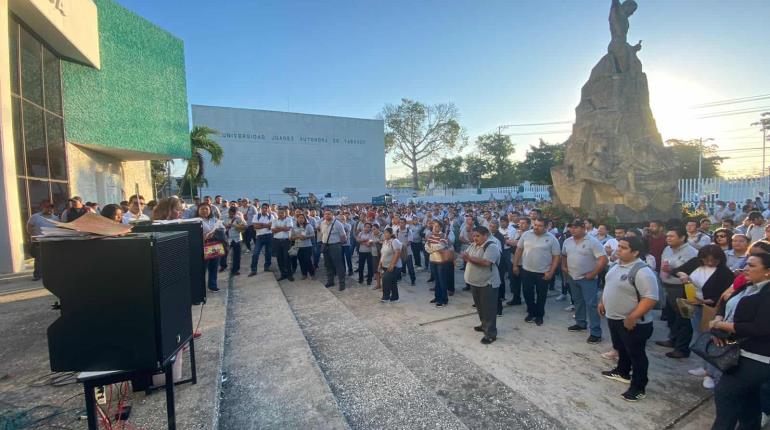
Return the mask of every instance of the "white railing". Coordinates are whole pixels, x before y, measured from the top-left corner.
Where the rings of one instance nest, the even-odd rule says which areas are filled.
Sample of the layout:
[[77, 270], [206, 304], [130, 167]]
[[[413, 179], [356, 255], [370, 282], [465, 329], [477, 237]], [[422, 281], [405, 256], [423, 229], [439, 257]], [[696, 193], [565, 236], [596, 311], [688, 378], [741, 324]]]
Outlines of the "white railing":
[[461, 201], [487, 201], [491, 199], [500, 200], [509, 200], [519, 198], [530, 200], [550, 200], [549, 186], [533, 184], [529, 182], [525, 182], [519, 185], [505, 187], [487, 188], [481, 188], [480, 193], [478, 188], [432, 188], [425, 191], [414, 192], [411, 188], [390, 188], [385, 191], [390, 194], [399, 201], [404, 202], [410, 199], [425, 202], [447, 203]]
[[700, 201], [705, 201], [708, 206], [712, 208], [716, 201], [734, 201], [740, 205], [748, 199], [753, 199], [760, 195], [761, 191], [764, 195], [763, 201], [767, 199], [770, 186], [770, 177], [767, 176], [759, 178], [749, 178], [727, 179], [717, 178], [687, 179], [683, 179], [679, 181], [680, 198], [683, 203], [696, 203]]

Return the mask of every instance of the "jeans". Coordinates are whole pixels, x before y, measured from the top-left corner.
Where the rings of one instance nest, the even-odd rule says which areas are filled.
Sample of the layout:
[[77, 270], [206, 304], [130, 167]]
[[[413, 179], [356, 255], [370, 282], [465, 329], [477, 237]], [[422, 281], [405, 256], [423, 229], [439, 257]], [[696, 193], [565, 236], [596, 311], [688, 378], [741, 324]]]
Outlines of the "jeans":
[[303, 276], [308, 276], [306, 275], [315, 276], [315, 270], [311, 260], [313, 252], [313, 246], [309, 247], [300, 247], [297, 256], [297, 258], [301, 272]]
[[399, 299], [398, 288], [397, 284], [396, 279], [398, 268], [394, 268], [393, 271], [389, 271], [385, 270], [382, 275], [382, 287], [383, 293], [382, 300], [387, 300], [394, 301]]
[[240, 271], [241, 257], [241, 242], [231, 241], [230, 246], [232, 258], [231, 269], [230, 273], [234, 274]]
[[689, 346], [693, 336], [693, 329], [690, 320], [682, 317], [679, 313], [676, 303], [676, 298], [685, 298], [684, 286], [680, 285], [665, 284], [666, 294], [666, 306], [663, 311], [666, 315], [669, 329], [669, 339], [673, 342], [675, 350], [688, 355], [690, 354]]
[[338, 277], [340, 285], [340, 289], [344, 289], [345, 285], [346, 274], [342, 256], [342, 246], [338, 243], [327, 245], [323, 254], [324, 258], [324, 263], [327, 274], [327, 285], [334, 285], [334, 275]]
[[246, 229], [242, 234], [242, 239], [243, 243], [245, 243], [248, 250], [251, 251], [252, 249], [252, 243], [255, 239], [255, 230], [253, 225], [249, 225]]
[[582, 327], [589, 327], [591, 336], [602, 337], [601, 320], [598, 311], [598, 283], [597, 279], [589, 280], [582, 279], [580, 280], [572, 280], [569, 285], [575, 308], [575, 318], [576, 324]]
[[549, 281], [544, 280], [544, 273], [530, 272], [522, 268], [520, 271], [524, 297], [527, 307], [527, 314], [535, 318], [543, 318], [545, 305], [546, 301]]
[[410, 245], [411, 247], [414, 260], [414, 266], [416, 267], [420, 267], [422, 266], [421, 261], [421, 252], [423, 248], [423, 246], [422, 242], [413, 243]]
[[623, 320], [618, 320], [608, 319], [608, 324], [610, 332], [613, 348], [618, 351], [618, 357], [617, 372], [624, 376], [631, 376], [631, 387], [643, 391], [645, 390], [648, 382], [648, 372], [649, 362], [646, 353], [646, 342], [651, 337], [653, 330], [653, 323], [637, 324], [632, 331], [627, 330], [623, 324]]
[[343, 258], [344, 268], [346, 268], [348, 274], [352, 274], [353, 272], [352, 256], [353, 252], [353, 248], [349, 245], [342, 245], [341, 248], [341, 254]]
[[371, 284], [373, 276], [373, 264], [371, 252], [363, 252], [359, 251], [358, 266], [357, 270], [359, 283], [363, 282], [364, 276], [364, 266], [366, 266], [367, 272], [367, 284]]
[[271, 267], [272, 253], [272, 234], [264, 234], [256, 237], [256, 241], [254, 250], [251, 261], [251, 271], [256, 273], [257, 269], [259, 257], [263, 247], [265, 251], [264, 271], [268, 271]]
[[[692, 318], [690, 320], [693, 331], [692, 341], [691, 346], [702, 332], [700, 330], [700, 326], [702, 318], [703, 310], [703, 306], [695, 306], [695, 311]], [[707, 374], [713, 378], [716, 383], [721, 376], [721, 371], [717, 368], [704, 360], [703, 361], [703, 368], [706, 370]]]
[[275, 252], [280, 273], [281, 278], [287, 278], [292, 276], [291, 265], [289, 258], [288, 251], [292, 244], [292, 241], [288, 239], [273, 239], [273, 248]]
[[483, 331], [486, 337], [495, 339], [497, 336], [496, 322], [497, 318], [496, 314], [499, 294], [496, 288], [492, 288], [491, 286], [481, 287], [465, 284], [471, 288], [473, 299], [477, 310]]
[[218, 270], [219, 258], [214, 258], [209, 260], [205, 261], [204, 268], [204, 273], [208, 271], [208, 288], [211, 290], [217, 290], [217, 280]]
[[442, 263], [432, 262], [430, 265], [431, 275], [435, 281], [434, 296], [436, 303], [447, 304], [448, 302], [448, 295], [450, 279], [450, 274], [449, 272], [453, 270], [453, 262]]
[[317, 239], [313, 239], [312, 242], [313, 246], [312, 251], [312, 263], [315, 269], [319, 265], [321, 253], [321, 246], [320, 241], [319, 243]]
[[740, 429], [759, 429], [761, 421], [761, 403], [760, 398], [761, 386], [770, 380], [770, 365], [740, 356], [739, 365], [730, 372], [723, 375], [715, 388], [716, 419], [711, 430], [733, 430], [738, 423]]

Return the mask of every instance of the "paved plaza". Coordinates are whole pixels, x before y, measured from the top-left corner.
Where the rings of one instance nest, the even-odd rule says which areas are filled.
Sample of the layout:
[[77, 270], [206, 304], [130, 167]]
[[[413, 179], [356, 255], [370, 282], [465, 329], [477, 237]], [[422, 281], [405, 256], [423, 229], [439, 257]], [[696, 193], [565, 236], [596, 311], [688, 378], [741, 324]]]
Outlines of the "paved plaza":
[[[196, 343], [199, 383], [177, 387], [177, 411], [180, 429], [332, 429], [341, 428], [364, 429], [449, 429], [568, 429], [698, 429], [708, 427], [713, 419], [712, 394], [700, 387], [700, 379], [687, 376], [687, 370], [696, 366], [696, 359], [671, 360], [660, 347], [650, 346], [650, 382], [647, 399], [637, 403], [626, 403], [620, 396], [626, 387], [598, 375], [614, 365], [599, 356], [610, 348], [608, 335], [598, 346], [585, 343], [585, 333], [568, 333], [572, 313], [563, 310], [566, 303], [553, 300], [557, 292], [550, 292], [544, 325], [524, 324], [524, 308], [506, 306], [498, 322], [499, 338], [490, 346], [482, 345], [472, 328], [478, 322], [469, 292], [461, 291], [462, 272], [456, 271], [457, 292], [444, 309], [431, 306], [426, 272], [418, 270], [416, 287], [401, 282], [399, 303], [379, 303], [379, 293], [350, 277], [347, 290], [326, 289], [320, 281], [277, 282], [271, 272], [252, 277], [241, 276], [222, 283], [223, 291], [209, 296], [200, 325], [203, 335]], [[0, 332], [5, 346], [0, 353], [0, 401], [25, 410], [38, 405], [60, 406], [63, 413], [50, 422], [52, 428], [85, 428], [85, 422], [74, 420], [84, 410], [80, 385], [50, 383], [45, 329], [58, 314], [49, 308], [54, 298], [25, 277], [4, 282], [0, 299]], [[135, 426], [148, 429], [165, 429], [165, 395], [134, 393], [131, 398]], [[663, 339], [667, 329], [657, 320], [653, 339]], [[194, 307], [193, 324], [198, 323], [199, 307]]]

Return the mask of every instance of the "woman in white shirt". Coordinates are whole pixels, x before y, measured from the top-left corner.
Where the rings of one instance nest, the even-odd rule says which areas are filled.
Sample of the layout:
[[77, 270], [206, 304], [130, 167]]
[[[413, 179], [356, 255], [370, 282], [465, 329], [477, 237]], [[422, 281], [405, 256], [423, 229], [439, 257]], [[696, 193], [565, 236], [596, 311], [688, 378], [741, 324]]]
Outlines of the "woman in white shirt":
[[295, 218], [295, 223], [291, 233], [291, 239], [295, 241], [295, 244], [298, 248], [298, 252], [296, 257], [292, 257], [292, 273], [295, 271], [298, 263], [301, 271], [303, 280], [315, 276], [315, 270], [312, 263], [313, 247], [312, 239], [315, 237], [315, 230], [312, 225], [308, 222], [307, 218], [304, 214], [298, 213]]
[[383, 233], [383, 243], [381, 251], [379, 270], [382, 274], [382, 284], [383, 294], [381, 302], [395, 302], [399, 300], [398, 287], [396, 282], [398, 271], [401, 267], [401, 255], [402, 243], [394, 237], [393, 231], [391, 227], [386, 227]]
[[359, 246], [358, 253], [359, 253], [357, 273], [358, 271], [358, 282], [359, 284], [363, 283], [364, 275], [363, 276], [364, 266], [366, 266], [367, 272], [367, 285], [371, 285], [373, 276], [372, 248], [373, 242], [371, 241], [372, 237], [371, 229], [372, 227], [371, 223], [367, 222], [363, 224], [363, 230], [357, 233], [356, 240]]
[[373, 289], [382, 289], [381, 278], [379, 267], [382, 243], [382, 235], [379, 224], [375, 223], [372, 226], [372, 235], [370, 240], [371, 244], [372, 264], [375, 270], [375, 286]]
[[[206, 203], [201, 203], [198, 208], [197, 213], [198, 217], [202, 219], [202, 226], [204, 238], [204, 245], [206, 241], [217, 241], [224, 242], [224, 226], [221, 221], [214, 217], [210, 205]], [[219, 260], [217, 257], [206, 261], [204, 265], [204, 270], [208, 272], [208, 289], [215, 292], [220, 290], [217, 286], [217, 271]]]

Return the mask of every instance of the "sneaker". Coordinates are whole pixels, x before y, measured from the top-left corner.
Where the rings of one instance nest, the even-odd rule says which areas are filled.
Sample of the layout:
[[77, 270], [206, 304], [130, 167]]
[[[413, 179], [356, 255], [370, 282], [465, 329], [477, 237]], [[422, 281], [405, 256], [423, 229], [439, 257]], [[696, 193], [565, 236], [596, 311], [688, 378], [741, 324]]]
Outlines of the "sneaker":
[[435, 304], [437, 301], [437, 299], [433, 298], [435, 299], [433, 299], [428, 303]]
[[533, 316], [529, 315], [528, 314], [524, 321], [527, 323], [533, 323], [535, 318]]
[[562, 301], [566, 300], [567, 296], [568, 295], [562, 294], [561, 294], [554, 300], [558, 301]]
[[568, 311], [568, 312], [572, 311], [576, 310], [575, 309], [574, 305], [570, 305], [566, 307], [565, 306], [564, 311]]
[[626, 392], [622, 394], [622, 398], [627, 401], [631, 402], [635, 402], [642, 399], [646, 398], [646, 394], [645, 391], [633, 388], [629, 388]]
[[613, 349], [613, 350], [600, 354], [602, 358], [609, 360], [613, 360], [617, 361], [619, 357], [618, 353], [617, 351]]
[[248, 277], [252, 277], [256, 275], [258, 273], [255, 271], [251, 271], [248, 275]]
[[707, 389], [712, 390], [715, 388], [715, 383], [714, 379], [710, 376], [705, 376], [703, 380], [703, 387]]
[[590, 335], [587, 339], [587, 343], [592, 344], [596, 344], [601, 343], [602, 339], [602, 338], [598, 336]]
[[543, 319], [541, 318], [535, 318], [535, 320], [534, 321], [537, 326], [542, 326], [543, 324]]
[[689, 374], [693, 376], [700, 377], [704, 377], [708, 376], [706, 370], [702, 368], [695, 368], [697, 369], [692, 369], [688, 371]]
[[600, 372], [603, 376], [608, 379], [627, 384], [630, 384], [631, 380], [630, 381], [630, 376], [620, 374], [616, 369], [612, 369], [614, 370]]
[[400, 300], [398, 299], [392, 299], [391, 298], [390, 303], [396, 303]]
[[384, 298], [379, 301], [382, 303], [388, 303], [389, 301], [388, 299], [384, 299]]
[[436, 307], [441, 308], [441, 307], [445, 307], [446, 305], [447, 304], [440, 303], [436, 303]]
[[576, 324], [569, 327], [568, 326], [568, 331], [571, 332], [579, 332], [587, 330], [587, 328]]

